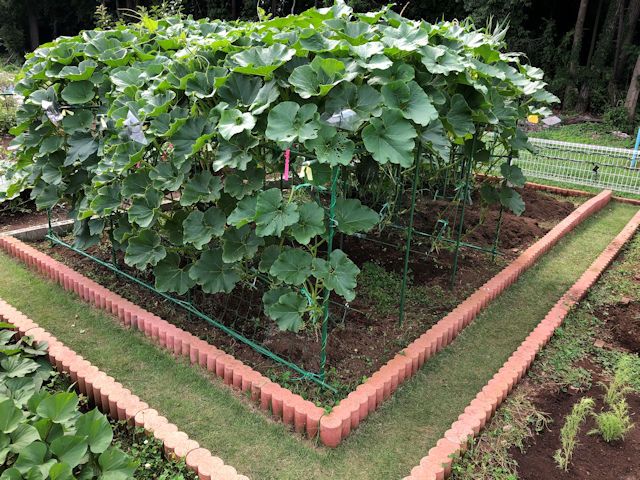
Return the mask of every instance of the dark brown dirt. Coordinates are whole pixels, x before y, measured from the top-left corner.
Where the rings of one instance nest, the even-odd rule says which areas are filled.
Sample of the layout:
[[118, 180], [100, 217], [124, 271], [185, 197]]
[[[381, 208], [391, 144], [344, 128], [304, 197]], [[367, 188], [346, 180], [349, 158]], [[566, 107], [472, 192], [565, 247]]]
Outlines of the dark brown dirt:
[[[600, 412], [603, 407], [603, 397], [604, 389], [596, 383], [604, 380], [600, 367], [588, 361], [583, 361], [579, 366], [592, 372], [593, 386], [587, 391], [573, 394], [561, 391], [550, 391], [545, 388], [539, 388], [532, 399], [533, 403], [542, 411], [548, 413], [553, 420], [548, 431], [535, 439], [535, 444], [528, 447], [525, 455], [516, 448], [512, 448], [510, 452], [518, 463], [518, 478], [522, 480], [546, 480], [555, 479], [582, 480], [586, 479], [601, 480], [617, 479], [622, 480], [640, 480], [640, 425], [633, 428], [623, 441], [607, 443], [598, 435], [586, 434], [596, 426], [594, 420], [590, 416], [581, 428], [578, 439], [579, 443], [575, 449], [567, 473], [558, 468], [552, 456], [561, 445], [559, 433], [574, 405], [583, 397], [592, 397], [596, 403], [595, 411]], [[630, 412], [640, 412], [640, 394], [629, 394], [627, 398]], [[637, 415], [632, 417], [637, 423]]]
[[631, 352], [640, 353], [640, 302], [621, 303], [623, 302], [598, 309], [593, 313], [604, 322], [604, 329], [608, 334], [606, 337], [607, 344], [614, 343]]
[[[538, 192], [525, 190], [525, 201], [531, 207], [520, 217], [504, 211], [501, 236], [507, 239], [501, 247], [507, 255], [492, 262], [490, 254], [467, 248], [460, 250], [455, 288], [449, 291], [453, 251], [440, 244], [433, 248], [429, 239], [414, 237], [417, 253], [410, 256], [410, 288], [402, 327], [398, 327], [399, 283], [391, 298], [398, 303], [382, 309], [377, 296], [359, 293], [346, 312], [341, 306], [331, 308], [332, 319], [327, 350], [328, 377], [344, 394], [360, 383], [365, 376], [369, 376], [490, 278], [574, 208], [570, 202], [562, 202]], [[319, 371], [320, 362], [320, 344], [316, 330], [312, 326], [298, 333], [281, 332], [273, 322], [265, 318], [260, 307], [261, 293], [247, 287], [238, 289], [231, 296], [207, 295], [195, 290], [192, 300], [207, 315], [236, 330], [277, 354], [311, 371]], [[47, 242], [40, 242], [37, 247], [134, 302], [232, 354], [277, 381], [285, 382], [298, 376], [259, 354], [245, 344], [230, 337], [216, 328], [194, 318], [190, 321], [181, 309], [149, 291], [117, 278], [105, 268], [61, 247], [50, 248]], [[352, 237], [338, 238], [334, 241], [361, 267], [368, 262], [376, 263], [399, 279], [404, 257], [403, 250]], [[318, 392], [304, 382], [293, 382], [286, 385], [316, 401]], [[474, 202], [465, 215], [465, 229], [475, 228], [474, 219], [480, 218], [479, 202]], [[492, 215], [497, 221], [497, 209], [490, 209], [483, 223], [474, 232], [495, 232], [496, 224], [491, 222]], [[424, 224], [436, 224], [438, 217], [438, 208], [421, 208], [419, 216]], [[89, 253], [110, 262], [111, 250], [106, 243], [91, 248]], [[377, 239], [398, 245], [403, 243], [403, 232], [378, 235]], [[482, 246], [491, 247], [494, 233], [487, 237], [477, 236]], [[127, 271], [151, 283], [151, 273]], [[120, 267], [125, 266], [120, 253]]]
[[[38, 211], [34, 202], [30, 200], [21, 201], [17, 198], [12, 201], [11, 206], [0, 205], [0, 231], [8, 231], [46, 224], [47, 222], [47, 211]], [[65, 220], [67, 213], [67, 209], [63, 206], [55, 206], [52, 211], [52, 221]]]

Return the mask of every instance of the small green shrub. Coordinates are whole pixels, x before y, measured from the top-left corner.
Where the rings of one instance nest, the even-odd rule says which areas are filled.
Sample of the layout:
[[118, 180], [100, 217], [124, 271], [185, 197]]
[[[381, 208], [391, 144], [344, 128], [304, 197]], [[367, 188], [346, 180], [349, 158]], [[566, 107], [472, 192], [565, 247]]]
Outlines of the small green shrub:
[[609, 443], [613, 441], [622, 440], [626, 435], [634, 426], [631, 422], [628, 410], [628, 405], [625, 399], [620, 399], [616, 404], [612, 405], [611, 410], [594, 415], [597, 427], [589, 432], [590, 435], [595, 434], [600, 434], [605, 441]]
[[622, 357], [617, 365], [613, 380], [607, 385], [602, 382], [598, 383], [605, 388], [604, 402], [612, 409], [621, 402], [626, 394], [633, 391], [633, 389], [630, 385], [634, 378], [634, 373], [635, 371], [632, 358], [627, 356]]
[[574, 449], [577, 444], [577, 435], [581, 425], [586, 419], [587, 415], [593, 411], [594, 405], [594, 399], [587, 397], [583, 397], [580, 402], [574, 405], [571, 413], [567, 417], [564, 425], [561, 430], [560, 436], [561, 442], [561, 448], [556, 451], [554, 458], [559, 468], [567, 472], [570, 459]]
[[628, 110], [623, 106], [619, 106], [617, 107], [613, 107], [606, 109], [603, 115], [603, 121], [606, 127], [611, 130], [618, 130], [629, 134], [633, 134], [635, 129], [635, 119], [628, 120]]

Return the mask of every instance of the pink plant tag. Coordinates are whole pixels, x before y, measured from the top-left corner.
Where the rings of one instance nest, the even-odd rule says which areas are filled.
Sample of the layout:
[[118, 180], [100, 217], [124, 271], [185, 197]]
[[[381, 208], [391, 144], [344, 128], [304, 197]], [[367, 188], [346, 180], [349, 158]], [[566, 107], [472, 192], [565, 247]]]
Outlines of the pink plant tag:
[[288, 148], [285, 153], [285, 166], [283, 179], [286, 181], [289, 179], [289, 171], [290, 155], [290, 151]]

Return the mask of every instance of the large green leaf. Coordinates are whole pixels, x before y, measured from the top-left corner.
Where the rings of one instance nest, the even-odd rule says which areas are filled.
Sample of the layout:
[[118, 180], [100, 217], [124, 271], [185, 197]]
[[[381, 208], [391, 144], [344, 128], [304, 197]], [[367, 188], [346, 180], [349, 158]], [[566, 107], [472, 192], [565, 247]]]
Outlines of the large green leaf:
[[520, 194], [514, 190], [508, 187], [503, 185], [499, 192], [499, 197], [501, 204], [508, 208], [515, 214], [519, 216], [523, 213], [525, 209], [525, 205], [523, 200]]
[[102, 453], [107, 449], [113, 439], [113, 431], [106, 416], [94, 408], [94, 409], [81, 415], [76, 422], [76, 434], [81, 435], [86, 437], [92, 453]]
[[45, 463], [45, 459], [48, 452], [48, 448], [46, 444], [37, 440], [21, 450], [13, 466], [15, 468], [23, 475], [24, 475], [34, 467], [39, 468]]
[[231, 228], [225, 231], [222, 237], [223, 245], [223, 253], [222, 260], [227, 263], [233, 263], [245, 259], [250, 259], [254, 257], [259, 247], [264, 245], [264, 240], [256, 236], [254, 231], [247, 224], [237, 229]]
[[77, 466], [84, 456], [88, 449], [88, 441], [87, 437], [79, 435], [65, 435], [52, 441], [50, 447], [52, 453], [62, 462], [69, 464], [72, 468]]
[[266, 110], [279, 96], [279, 92], [275, 81], [263, 83], [260, 78], [236, 73], [232, 73], [218, 91], [218, 96], [232, 107], [241, 106], [249, 107], [249, 109], [254, 115], [258, 115]]
[[27, 423], [21, 423], [17, 428], [10, 433], [11, 442], [10, 451], [14, 453], [19, 454], [21, 450], [35, 441], [40, 440], [40, 436], [35, 427]]
[[214, 236], [219, 237], [224, 231], [226, 219], [224, 215], [216, 206], [212, 206], [204, 212], [197, 210], [191, 212], [183, 222], [183, 242], [193, 244], [199, 250], [209, 243]]
[[218, 200], [223, 186], [219, 176], [213, 176], [208, 170], [195, 175], [185, 185], [180, 200], [181, 206], [189, 206], [199, 202], [209, 203]]
[[330, 259], [331, 270], [323, 277], [324, 285], [329, 289], [344, 297], [348, 301], [352, 301], [355, 297], [356, 278], [360, 270], [347, 256], [342, 250], [337, 249], [331, 252]]
[[217, 248], [203, 252], [190, 271], [189, 275], [197, 284], [201, 286], [204, 292], [209, 293], [217, 293], [221, 292], [230, 293], [240, 279], [238, 273], [233, 267], [233, 265], [225, 263], [222, 259], [222, 249]]
[[143, 197], [138, 197], [134, 198], [128, 211], [127, 211], [129, 222], [138, 224], [141, 228], [146, 228], [153, 224], [155, 220], [163, 199], [162, 193], [152, 188], [149, 188]]
[[381, 105], [383, 101], [381, 94], [372, 87], [366, 84], [356, 87], [353, 83], [342, 82], [332, 90], [331, 95], [327, 98], [325, 107], [329, 116], [339, 114], [345, 111], [350, 110], [356, 113], [356, 118], [350, 119], [346, 128], [349, 130], [357, 129], [361, 124], [372, 116], [379, 116], [381, 113]]
[[258, 75], [265, 76], [269, 75], [280, 66], [292, 58], [296, 51], [278, 43], [267, 47], [252, 47], [230, 56], [227, 59], [228, 64], [235, 72], [252, 75]]
[[84, 109], [77, 109], [73, 115], [67, 115], [63, 118], [62, 125], [65, 132], [69, 135], [71, 135], [77, 131], [87, 131], [92, 125], [94, 119], [94, 115], [90, 110]]
[[52, 395], [42, 400], [37, 407], [36, 413], [41, 417], [50, 419], [55, 423], [63, 423], [71, 419], [77, 415], [77, 408], [79, 400], [75, 393], [57, 393], [59, 394]]
[[177, 253], [169, 252], [165, 258], [158, 263], [154, 270], [155, 282], [155, 288], [162, 292], [171, 291], [182, 295], [195, 285], [195, 282], [189, 275], [191, 264], [188, 264], [182, 267], [180, 257]]
[[280, 189], [273, 188], [258, 194], [255, 211], [256, 235], [263, 237], [272, 235], [280, 236], [284, 229], [288, 226], [295, 224], [300, 217], [295, 204], [291, 203], [284, 203]]
[[101, 216], [106, 216], [120, 206], [122, 202], [122, 198], [120, 192], [120, 184], [114, 184], [112, 185], [107, 185], [98, 189], [97, 194], [91, 202], [91, 207], [95, 213]]
[[196, 116], [198, 117], [189, 117], [186, 121], [176, 132], [170, 139], [174, 147], [174, 156], [178, 165], [182, 164], [182, 159], [188, 158], [196, 152], [200, 150], [207, 141], [216, 134], [214, 127], [208, 118]]
[[345, 79], [345, 64], [339, 60], [331, 58], [322, 58], [317, 55], [310, 64], [300, 66], [293, 70], [289, 78], [289, 82], [294, 88], [297, 93], [303, 98], [309, 98], [313, 96], [324, 96], [336, 85]]
[[291, 228], [291, 234], [299, 244], [305, 245], [309, 243], [312, 238], [325, 232], [324, 213], [323, 209], [314, 202], [305, 202], [298, 207], [299, 219]]
[[163, 162], [154, 166], [154, 168], [148, 173], [148, 177], [150, 178], [154, 187], [160, 190], [168, 190], [172, 192], [179, 190], [181, 188], [184, 181], [184, 174], [178, 171], [171, 162]]
[[451, 99], [450, 109], [446, 117], [446, 121], [456, 136], [463, 138], [474, 133], [475, 133], [475, 126], [472, 120], [472, 111], [469, 107], [463, 96], [459, 94], [455, 94]]
[[289, 143], [297, 140], [302, 142], [309, 139], [316, 138], [319, 125], [314, 119], [316, 115], [317, 107], [315, 104], [306, 104], [301, 107], [296, 103], [288, 101], [279, 103], [269, 112], [267, 128], [265, 132], [266, 137], [277, 142], [282, 142]]
[[143, 271], [149, 263], [154, 267], [161, 260], [166, 257], [166, 251], [161, 242], [160, 236], [154, 230], [143, 230], [136, 236], [129, 238], [125, 256], [125, 263], [130, 266], [135, 266]]
[[90, 133], [77, 131], [68, 139], [69, 148], [67, 152], [67, 157], [63, 166], [68, 166], [73, 164], [76, 162], [82, 162], [98, 151], [98, 142], [94, 139]]
[[244, 113], [236, 109], [226, 109], [221, 112], [221, 116], [218, 125], [218, 130], [220, 134], [225, 140], [229, 140], [233, 136], [244, 131], [250, 131], [256, 125], [256, 118], [250, 113], [246, 112]]
[[265, 177], [266, 172], [264, 170], [253, 165], [244, 172], [236, 172], [236, 174], [226, 176], [224, 182], [224, 192], [237, 199], [241, 199], [248, 195], [249, 195], [258, 190], [262, 187]]
[[212, 97], [215, 93], [218, 87], [224, 83], [227, 77], [228, 72], [226, 68], [212, 66], [203, 72], [198, 71], [188, 78], [185, 85], [185, 93], [188, 95], [194, 95], [198, 98], [205, 98]]
[[0, 367], [2, 367], [2, 376], [6, 378], [23, 377], [33, 372], [38, 369], [38, 363], [32, 359], [19, 355], [5, 357], [0, 360]]
[[335, 209], [335, 219], [338, 230], [350, 235], [358, 232], [367, 231], [373, 228], [380, 220], [379, 216], [375, 211], [368, 207], [363, 205], [358, 199], [348, 199], [340, 198], [336, 200]]
[[336, 129], [330, 126], [323, 125], [318, 132], [318, 137], [304, 142], [306, 148], [313, 150], [319, 162], [325, 163], [332, 166], [341, 165], [349, 165], [353, 159], [355, 148], [354, 142], [350, 140], [345, 132], [337, 132]]
[[310, 253], [298, 248], [291, 248], [283, 251], [278, 257], [272, 265], [269, 271], [270, 275], [274, 276], [279, 280], [288, 284], [295, 285], [301, 285], [311, 274], [311, 267], [312, 257]]
[[239, 201], [235, 209], [232, 211], [227, 220], [228, 224], [239, 228], [255, 219], [256, 213], [257, 196], [252, 196], [250, 197], [246, 197]]
[[502, 176], [513, 186], [523, 188], [526, 182], [526, 178], [523, 174], [521, 169], [516, 165], [511, 165], [507, 163], [503, 163], [500, 168]]
[[71, 82], [62, 90], [61, 94], [62, 98], [70, 104], [73, 105], [86, 103], [93, 99], [95, 95], [93, 83], [87, 80]]
[[111, 447], [99, 455], [98, 462], [102, 470], [102, 475], [98, 478], [101, 480], [124, 480], [131, 478], [137, 467], [137, 464], [126, 454], [120, 450], [114, 447]]
[[87, 80], [89, 79], [95, 70], [98, 65], [95, 61], [91, 60], [85, 60], [80, 62], [77, 66], [71, 66], [71, 65], [63, 67], [58, 74], [58, 77], [63, 78], [74, 81]]
[[294, 292], [290, 292], [280, 296], [278, 300], [270, 305], [268, 309], [268, 315], [277, 323], [281, 330], [288, 330], [297, 332], [303, 324], [302, 316], [306, 309], [307, 305], [306, 299], [302, 296]]
[[121, 193], [123, 197], [129, 198], [136, 196], [144, 196], [148, 187], [151, 182], [148, 169], [139, 169], [125, 178], [122, 183]]
[[401, 111], [396, 109], [392, 109], [383, 111], [381, 118], [372, 118], [370, 124], [362, 132], [362, 137], [365, 147], [372, 155], [375, 160], [383, 165], [388, 162], [399, 164], [404, 167], [409, 167], [414, 163], [413, 151], [415, 144], [414, 139], [417, 134], [411, 123], [404, 119]]
[[15, 430], [21, 423], [25, 419], [21, 409], [17, 408], [11, 399], [7, 399], [0, 402], [0, 432], [9, 433]]

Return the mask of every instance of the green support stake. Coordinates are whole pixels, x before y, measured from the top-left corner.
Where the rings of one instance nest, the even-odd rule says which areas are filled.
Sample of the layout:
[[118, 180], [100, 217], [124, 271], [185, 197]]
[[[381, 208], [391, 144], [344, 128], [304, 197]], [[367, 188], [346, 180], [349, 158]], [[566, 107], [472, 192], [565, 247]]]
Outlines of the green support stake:
[[[495, 256], [496, 258], [499, 237], [501, 226], [504, 207], [501, 203], [499, 213], [496, 230], [492, 251], [492, 261], [495, 261]], [[510, 152], [508, 159], [508, 164], [511, 165], [512, 159], [512, 152]]]
[[412, 188], [412, 200], [410, 210], [409, 224], [407, 232], [407, 243], [406, 247], [403, 271], [403, 275], [399, 313], [398, 322], [398, 327], [402, 326], [403, 313], [405, 301], [409, 258], [413, 229], [413, 221], [414, 217], [416, 193], [421, 161], [421, 142], [419, 142], [414, 166], [415, 169], [414, 174], [414, 178]]
[[[319, 377], [324, 382], [326, 374], [326, 351], [328, 332], [329, 304], [329, 298], [330, 292], [328, 288], [325, 292], [323, 311], [323, 316], [321, 338], [321, 361]], [[329, 233], [327, 243], [327, 261], [330, 261], [330, 257], [332, 251], [335, 221], [336, 187], [337, 182], [339, 175], [340, 168], [332, 167], [333, 179], [331, 189], [331, 201], [329, 209]]]
[[[48, 208], [47, 210], [48, 230], [48, 236], [51, 236], [53, 232], [52, 226], [51, 223], [51, 209]], [[51, 240], [49, 240], [50, 247], [52, 247], [54, 246], [54, 242]]]
[[[456, 244], [450, 288], [451, 291], [454, 288], [460, 244], [462, 235], [463, 225], [466, 203], [468, 195], [470, 174], [472, 168], [476, 142], [476, 135], [473, 139], [471, 155], [463, 164], [462, 172], [464, 180], [463, 203], [459, 223]], [[466, 176], [465, 173], [465, 167], [466, 169]]]

